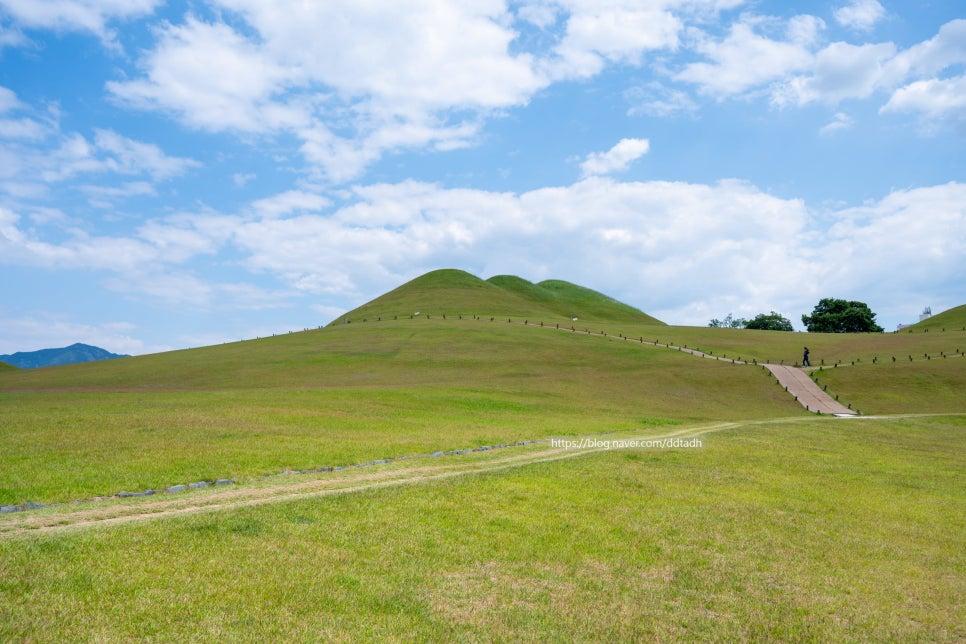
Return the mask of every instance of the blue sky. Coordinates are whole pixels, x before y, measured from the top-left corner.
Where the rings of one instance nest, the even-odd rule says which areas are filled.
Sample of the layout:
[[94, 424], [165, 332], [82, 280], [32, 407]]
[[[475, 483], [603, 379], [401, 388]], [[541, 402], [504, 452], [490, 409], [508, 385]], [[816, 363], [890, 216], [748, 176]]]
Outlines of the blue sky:
[[291, 3], [236, 0], [182, 3], [157, 0], [0, 0], [0, 353], [85, 341], [126, 353], [145, 353], [318, 325], [424, 271], [453, 265], [485, 277], [509, 272], [534, 280], [559, 277], [600, 289], [675, 324], [704, 324], [709, 318], [778, 310], [796, 322], [822, 296], [867, 300], [887, 328], [914, 319], [924, 305], [937, 310], [966, 302], [966, 16], [961, 3], [852, 0], [800, 3], [729, 0], [585, 0]]

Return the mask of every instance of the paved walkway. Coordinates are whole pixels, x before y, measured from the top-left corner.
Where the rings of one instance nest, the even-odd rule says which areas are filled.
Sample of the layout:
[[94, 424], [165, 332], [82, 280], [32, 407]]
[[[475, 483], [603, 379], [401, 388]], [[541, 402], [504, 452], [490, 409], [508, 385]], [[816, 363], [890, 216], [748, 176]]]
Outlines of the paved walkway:
[[809, 411], [835, 415], [856, 415], [855, 411], [841, 404], [821, 389], [802, 369], [785, 365], [765, 364], [764, 366], [776, 377], [781, 385], [786, 388], [789, 393], [795, 396], [799, 403]]

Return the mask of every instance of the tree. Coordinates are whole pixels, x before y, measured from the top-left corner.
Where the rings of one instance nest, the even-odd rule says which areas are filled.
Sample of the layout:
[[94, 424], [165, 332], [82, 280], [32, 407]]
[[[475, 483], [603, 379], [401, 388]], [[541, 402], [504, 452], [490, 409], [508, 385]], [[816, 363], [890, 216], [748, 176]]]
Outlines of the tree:
[[881, 332], [884, 330], [875, 322], [876, 314], [872, 312], [868, 305], [862, 302], [830, 298], [823, 298], [814, 308], [811, 316], [803, 315], [801, 320], [809, 332], [842, 333]]
[[759, 314], [754, 318], [745, 324], [745, 328], [750, 329], [766, 330], [785, 331], [793, 331], [794, 329], [790, 321], [779, 313], [774, 311], [767, 314]]
[[747, 324], [747, 320], [740, 318], [734, 318], [730, 312], [723, 320], [713, 319], [709, 322], [708, 326], [714, 328], [742, 328]]

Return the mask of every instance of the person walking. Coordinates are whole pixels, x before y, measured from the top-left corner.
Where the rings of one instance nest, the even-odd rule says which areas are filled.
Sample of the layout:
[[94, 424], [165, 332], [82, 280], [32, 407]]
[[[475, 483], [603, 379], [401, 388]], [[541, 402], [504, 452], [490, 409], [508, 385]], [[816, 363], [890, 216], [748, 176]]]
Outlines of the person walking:
[[803, 367], [809, 367], [811, 366], [809, 358], [810, 352], [808, 347], [804, 347], [803, 352], [803, 357], [802, 361]]

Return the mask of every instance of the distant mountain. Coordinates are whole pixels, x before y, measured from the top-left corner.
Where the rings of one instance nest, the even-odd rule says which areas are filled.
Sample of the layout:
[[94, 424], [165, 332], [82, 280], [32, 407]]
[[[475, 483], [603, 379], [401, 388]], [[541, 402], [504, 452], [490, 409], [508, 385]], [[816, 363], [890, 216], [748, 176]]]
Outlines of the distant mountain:
[[46, 349], [28, 352], [19, 352], [8, 355], [0, 355], [0, 362], [20, 368], [34, 368], [81, 363], [114, 359], [128, 356], [119, 354], [115, 354], [98, 347], [80, 343], [76, 343], [67, 347]]

